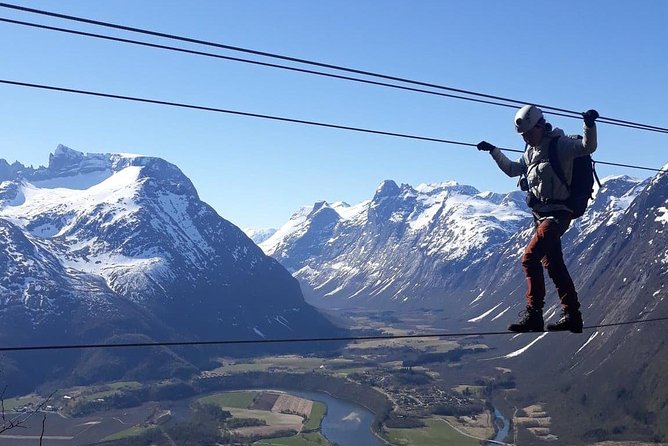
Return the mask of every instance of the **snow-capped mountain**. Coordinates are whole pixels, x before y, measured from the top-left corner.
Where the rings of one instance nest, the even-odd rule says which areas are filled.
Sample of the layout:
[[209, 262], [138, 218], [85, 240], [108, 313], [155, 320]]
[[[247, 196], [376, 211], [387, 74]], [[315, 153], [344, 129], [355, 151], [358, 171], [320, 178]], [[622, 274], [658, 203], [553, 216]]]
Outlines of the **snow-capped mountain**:
[[48, 167], [32, 168], [0, 161], [0, 328], [0, 337], [12, 345], [63, 342], [96, 342], [114, 334], [133, 332], [156, 338], [250, 339], [268, 337], [293, 337], [336, 332], [335, 328], [304, 301], [297, 282], [278, 262], [267, 256], [238, 228], [222, 218], [209, 206], [200, 200], [192, 183], [177, 167], [159, 158], [125, 154], [84, 154], [60, 145], [49, 159]]
[[260, 244], [271, 237], [276, 233], [277, 229], [273, 228], [263, 228], [259, 229], [251, 228], [245, 228], [243, 231], [253, 242], [259, 245]]
[[353, 206], [341, 202], [332, 204], [322, 202], [301, 209], [270, 238], [260, 245], [265, 252], [278, 260], [300, 280], [306, 296], [317, 305], [330, 306], [386, 304], [390, 302], [420, 304], [431, 298], [440, 296], [472, 262], [489, 257], [495, 248], [506, 241], [530, 221], [530, 213], [523, 208], [523, 196], [518, 193], [502, 194], [482, 193], [470, 186], [459, 185], [455, 182], [421, 185], [415, 188], [405, 184], [401, 186], [392, 181], [384, 181], [378, 187], [373, 198]]

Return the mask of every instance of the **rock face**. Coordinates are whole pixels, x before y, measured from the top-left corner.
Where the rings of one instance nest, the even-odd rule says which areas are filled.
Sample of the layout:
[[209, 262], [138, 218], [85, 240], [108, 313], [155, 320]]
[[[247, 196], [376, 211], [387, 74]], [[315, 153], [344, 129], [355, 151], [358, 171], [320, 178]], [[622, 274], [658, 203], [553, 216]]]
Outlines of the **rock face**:
[[339, 331], [304, 301], [298, 283], [278, 262], [267, 256], [241, 231], [200, 200], [190, 180], [175, 166], [161, 159], [134, 155], [83, 154], [61, 146], [49, 158], [49, 166], [35, 169], [0, 162], [0, 328], [3, 345], [74, 343], [97, 343], [114, 336], [134, 334], [156, 340], [175, 339], [252, 339], [331, 335]]

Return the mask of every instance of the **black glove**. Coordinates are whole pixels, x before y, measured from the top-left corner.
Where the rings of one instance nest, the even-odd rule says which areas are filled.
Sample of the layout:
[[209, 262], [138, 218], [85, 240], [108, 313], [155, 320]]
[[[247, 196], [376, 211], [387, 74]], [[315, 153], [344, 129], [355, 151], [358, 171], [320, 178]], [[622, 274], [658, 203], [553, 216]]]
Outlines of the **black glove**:
[[481, 151], [486, 151], [490, 152], [496, 148], [495, 146], [485, 141], [483, 141], [477, 144], [477, 149]]
[[592, 109], [582, 113], [585, 125], [588, 127], [593, 127], [597, 118], [599, 118], [599, 114], [596, 110]]

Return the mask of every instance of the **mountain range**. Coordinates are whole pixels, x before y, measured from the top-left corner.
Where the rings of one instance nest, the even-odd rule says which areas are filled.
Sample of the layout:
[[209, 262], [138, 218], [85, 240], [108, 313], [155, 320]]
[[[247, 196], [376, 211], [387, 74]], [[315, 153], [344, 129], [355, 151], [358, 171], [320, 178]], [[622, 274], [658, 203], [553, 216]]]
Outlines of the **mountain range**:
[[[336, 334], [340, 331], [304, 300], [298, 283], [278, 262], [264, 254], [241, 230], [218, 215], [211, 207], [201, 201], [191, 181], [175, 166], [159, 158], [125, 154], [84, 154], [60, 145], [50, 157], [48, 167], [33, 168], [0, 160], [0, 340], [6, 346], [100, 343], [131, 339], [163, 340], [255, 339]], [[50, 355], [52, 368], [34, 367], [34, 363], [45, 361], [37, 353], [12, 355], [3, 361], [5, 377], [23, 373], [21, 382], [29, 383], [24, 370], [34, 371], [34, 381], [43, 381], [56, 370], [85, 371], [82, 380], [117, 378], [123, 367], [105, 367], [111, 362], [133, 357], [135, 362], [126, 365], [132, 375], [133, 367], [138, 375], [156, 373], [168, 363], [183, 371], [194, 369], [194, 361], [210, 357], [213, 350], [191, 352], [151, 349], [156, 359], [152, 368], [146, 368], [147, 357], [122, 352], [106, 354], [108, 361], [95, 365], [101, 354]]]
[[530, 215], [523, 207], [523, 197], [517, 192], [507, 194], [481, 193], [473, 187], [450, 182], [413, 187], [388, 180], [381, 183], [370, 200], [351, 206], [341, 202], [332, 204], [322, 202], [301, 209], [271, 237], [259, 245], [265, 252], [278, 260], [300, 280], [307, 299], [318, 306], [333, 307], [360, 306], [424, 306], [444, 295], [444, 290], [456, 283], [459, 274], [477, 260], [491, 255], [497, 246], [507, 240], [530, 220]]

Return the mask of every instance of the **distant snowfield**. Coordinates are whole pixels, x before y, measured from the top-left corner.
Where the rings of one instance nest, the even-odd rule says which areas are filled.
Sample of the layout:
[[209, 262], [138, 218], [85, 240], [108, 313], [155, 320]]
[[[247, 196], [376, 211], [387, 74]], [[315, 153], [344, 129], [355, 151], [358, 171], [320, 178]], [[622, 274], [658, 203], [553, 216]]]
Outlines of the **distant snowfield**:
[[84, 190], [103, 182], [113, 175], [113, 173], [109, 168], [104, 170], [91, 172], [85, 174], [81, 174], [70, 176], [60, 177], [39, 181], [33, 181], [31, 184], [37, 188], [44, 189], [55, 189], [59, 188], [79, 190]]
[[[113, 224], [116, 220], [124, 218], [137, 211], [139, 207], [133, 200], [138, 188], [138, 180], [142, 166], [129, 166], [114, 174], [108, 171], [100, 172], [95, 172], [31, 183], [25, 182], [21, 184], [20, 191], [23, 200], [15, 204], [11, 203], [0, 209], [0, 217], [5, 218], [20, 227], [38, 237], [52, 237], [60, 235], [68, 229], [68, 224], [74, 220], [76, 215], [90, 212], [96, 206], [101, 204], [111, 207], [115, 207], [118, 211], [114, 220], [107, 224]], [[34, 220], [49, 214], [56, 214], [60, 216], [69, 216], [68, 222], [64, 224], [56, 231], [34, 231], [27, 227]], [[71, 181], [74, 187], [64, 187]]]
[[259, 244], [263, 242], [272, 236], [277, 230], [273, 228], [262, 228], [258, 229], [254, 228], [244, 228], [243, 231], [247, 236], [257, 244]]

